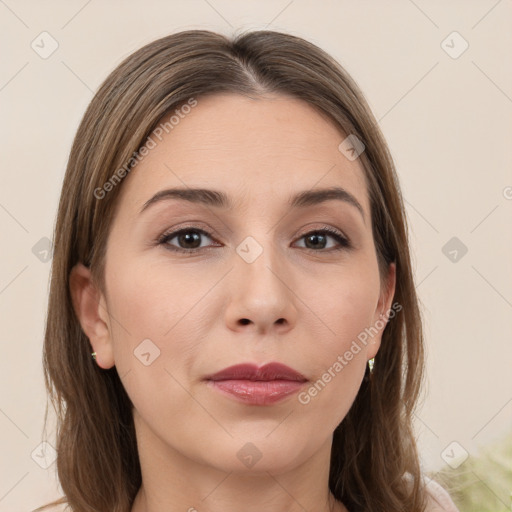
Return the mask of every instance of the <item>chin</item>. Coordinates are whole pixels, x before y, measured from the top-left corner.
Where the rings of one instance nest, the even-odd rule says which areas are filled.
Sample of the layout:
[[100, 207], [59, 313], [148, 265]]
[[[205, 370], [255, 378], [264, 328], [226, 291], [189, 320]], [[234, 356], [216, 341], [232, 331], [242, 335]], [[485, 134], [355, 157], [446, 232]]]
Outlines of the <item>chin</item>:
[[244, 437], [234, 437], [221, 444], [214, 440], [211, 444], [216, 446], [216, 450], [208, 450], [208, 460], [202, 460], [207, 464], [226, 472], [245, 473], [270, 473], [275, 475], [292, 470], [307, 460], [314, 452], [318, 450], [320, 446], [309, 446], [304, 444], [304, 436], [280, 435], [276, 432], [269, 434], [261, 434], [262, 429], [258, 429], [260, 432], [251, 436], [248, 432]]

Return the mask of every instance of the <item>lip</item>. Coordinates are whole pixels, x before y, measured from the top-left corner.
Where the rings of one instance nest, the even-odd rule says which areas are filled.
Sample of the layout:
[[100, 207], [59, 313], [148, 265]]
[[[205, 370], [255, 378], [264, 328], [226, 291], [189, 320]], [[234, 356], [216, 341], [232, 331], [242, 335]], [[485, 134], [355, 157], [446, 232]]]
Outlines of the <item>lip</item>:
[[246, 404], [259, 405], [267, 405], [275, 403], [299, 391], [307, 380], [301, 373], [281, 363], [270, 363], [259, 367], [255, 364], [247, 363], [228, 367], [212, 375], [206, 377], [207, 383], [211, 388]]

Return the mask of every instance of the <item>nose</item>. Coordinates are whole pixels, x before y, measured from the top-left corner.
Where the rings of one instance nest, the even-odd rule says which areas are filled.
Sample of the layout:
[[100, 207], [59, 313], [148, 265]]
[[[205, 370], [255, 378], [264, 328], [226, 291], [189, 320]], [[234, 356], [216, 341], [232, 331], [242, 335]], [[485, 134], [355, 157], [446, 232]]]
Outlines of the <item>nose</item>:
[[[258, 334], [268, 335], [285, 333], [295, 326], [297, 317], [297, 296], [294, 290], [292, 273], [283, 256], [272, 244], [260, 245], [252, 241], [252, 245], [240, 247], [234, 256], [234, 267], [230, 275], [230, 297], [226, 313], [226, 322], [229, 328], [235, 331], [252, 331]], [[247, 247], [251, 251], [261, 252], [254, 261], [243, 252]]]

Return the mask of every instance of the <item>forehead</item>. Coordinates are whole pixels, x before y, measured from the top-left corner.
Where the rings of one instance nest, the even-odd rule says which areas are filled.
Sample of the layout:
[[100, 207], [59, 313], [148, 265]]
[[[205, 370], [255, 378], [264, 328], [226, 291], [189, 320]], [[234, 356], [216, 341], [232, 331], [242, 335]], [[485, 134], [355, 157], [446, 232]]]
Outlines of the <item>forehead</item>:
[[293, 192], [341, 185], [355, 196], [367, 212], [369, 207], [363, 168], [358, 159], [350, 162], [338, 148], [346, 135], [327, 118], [311, 106], [298, 99], [277, 95], [251, 98], [233, 94], [219, 94], [197, 98], [194, 108], [167, 113], [160, 121], [158, 135], [151, 135], [152, 147], [124, 180], [122, 196], [130, 196], [130, 203], [142, 206], [150, 196], [167, 187], [197, 187], [221, 189], [232, 199], [235, 207], [245, 205], [252, 198], [275, 198], [282, 194], [287, 199]]

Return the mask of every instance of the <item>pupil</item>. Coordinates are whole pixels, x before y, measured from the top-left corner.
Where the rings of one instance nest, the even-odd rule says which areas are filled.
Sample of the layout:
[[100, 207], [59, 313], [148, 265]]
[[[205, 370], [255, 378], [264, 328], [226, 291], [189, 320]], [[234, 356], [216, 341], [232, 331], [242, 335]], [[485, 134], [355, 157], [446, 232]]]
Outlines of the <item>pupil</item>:
[[[318, 239], [323, 239], [324, 243], [325, 241], [325, 236], [323, 235], [314, 234], [307, 237], [306, 241], [307, 240], [312, 240], [316, 241], [313, 243], [313, 248], [317, 248], [318, 246], [315, 242], [318, 242]], [[308, 245], [307, 241], [306, 244], [307, 245]], [[320, 245], [322, 245], [321, 243]]]
[[[180, 238], [180, 242], [183, 242], [184, 246], [190, 243], [192, 243], [195, 241], [192, 239], [195, 239], [196, 244], [191, 247], [185, 247], [188, 248], [197, 248], [201, 244], [196, 242], [200, 242], [199, 238], [199, 234], [195, 232], [189, 232], [189, 233], [181, 235]], [[195, 233], [192, 235], [188, 234], [190, 233]]]

